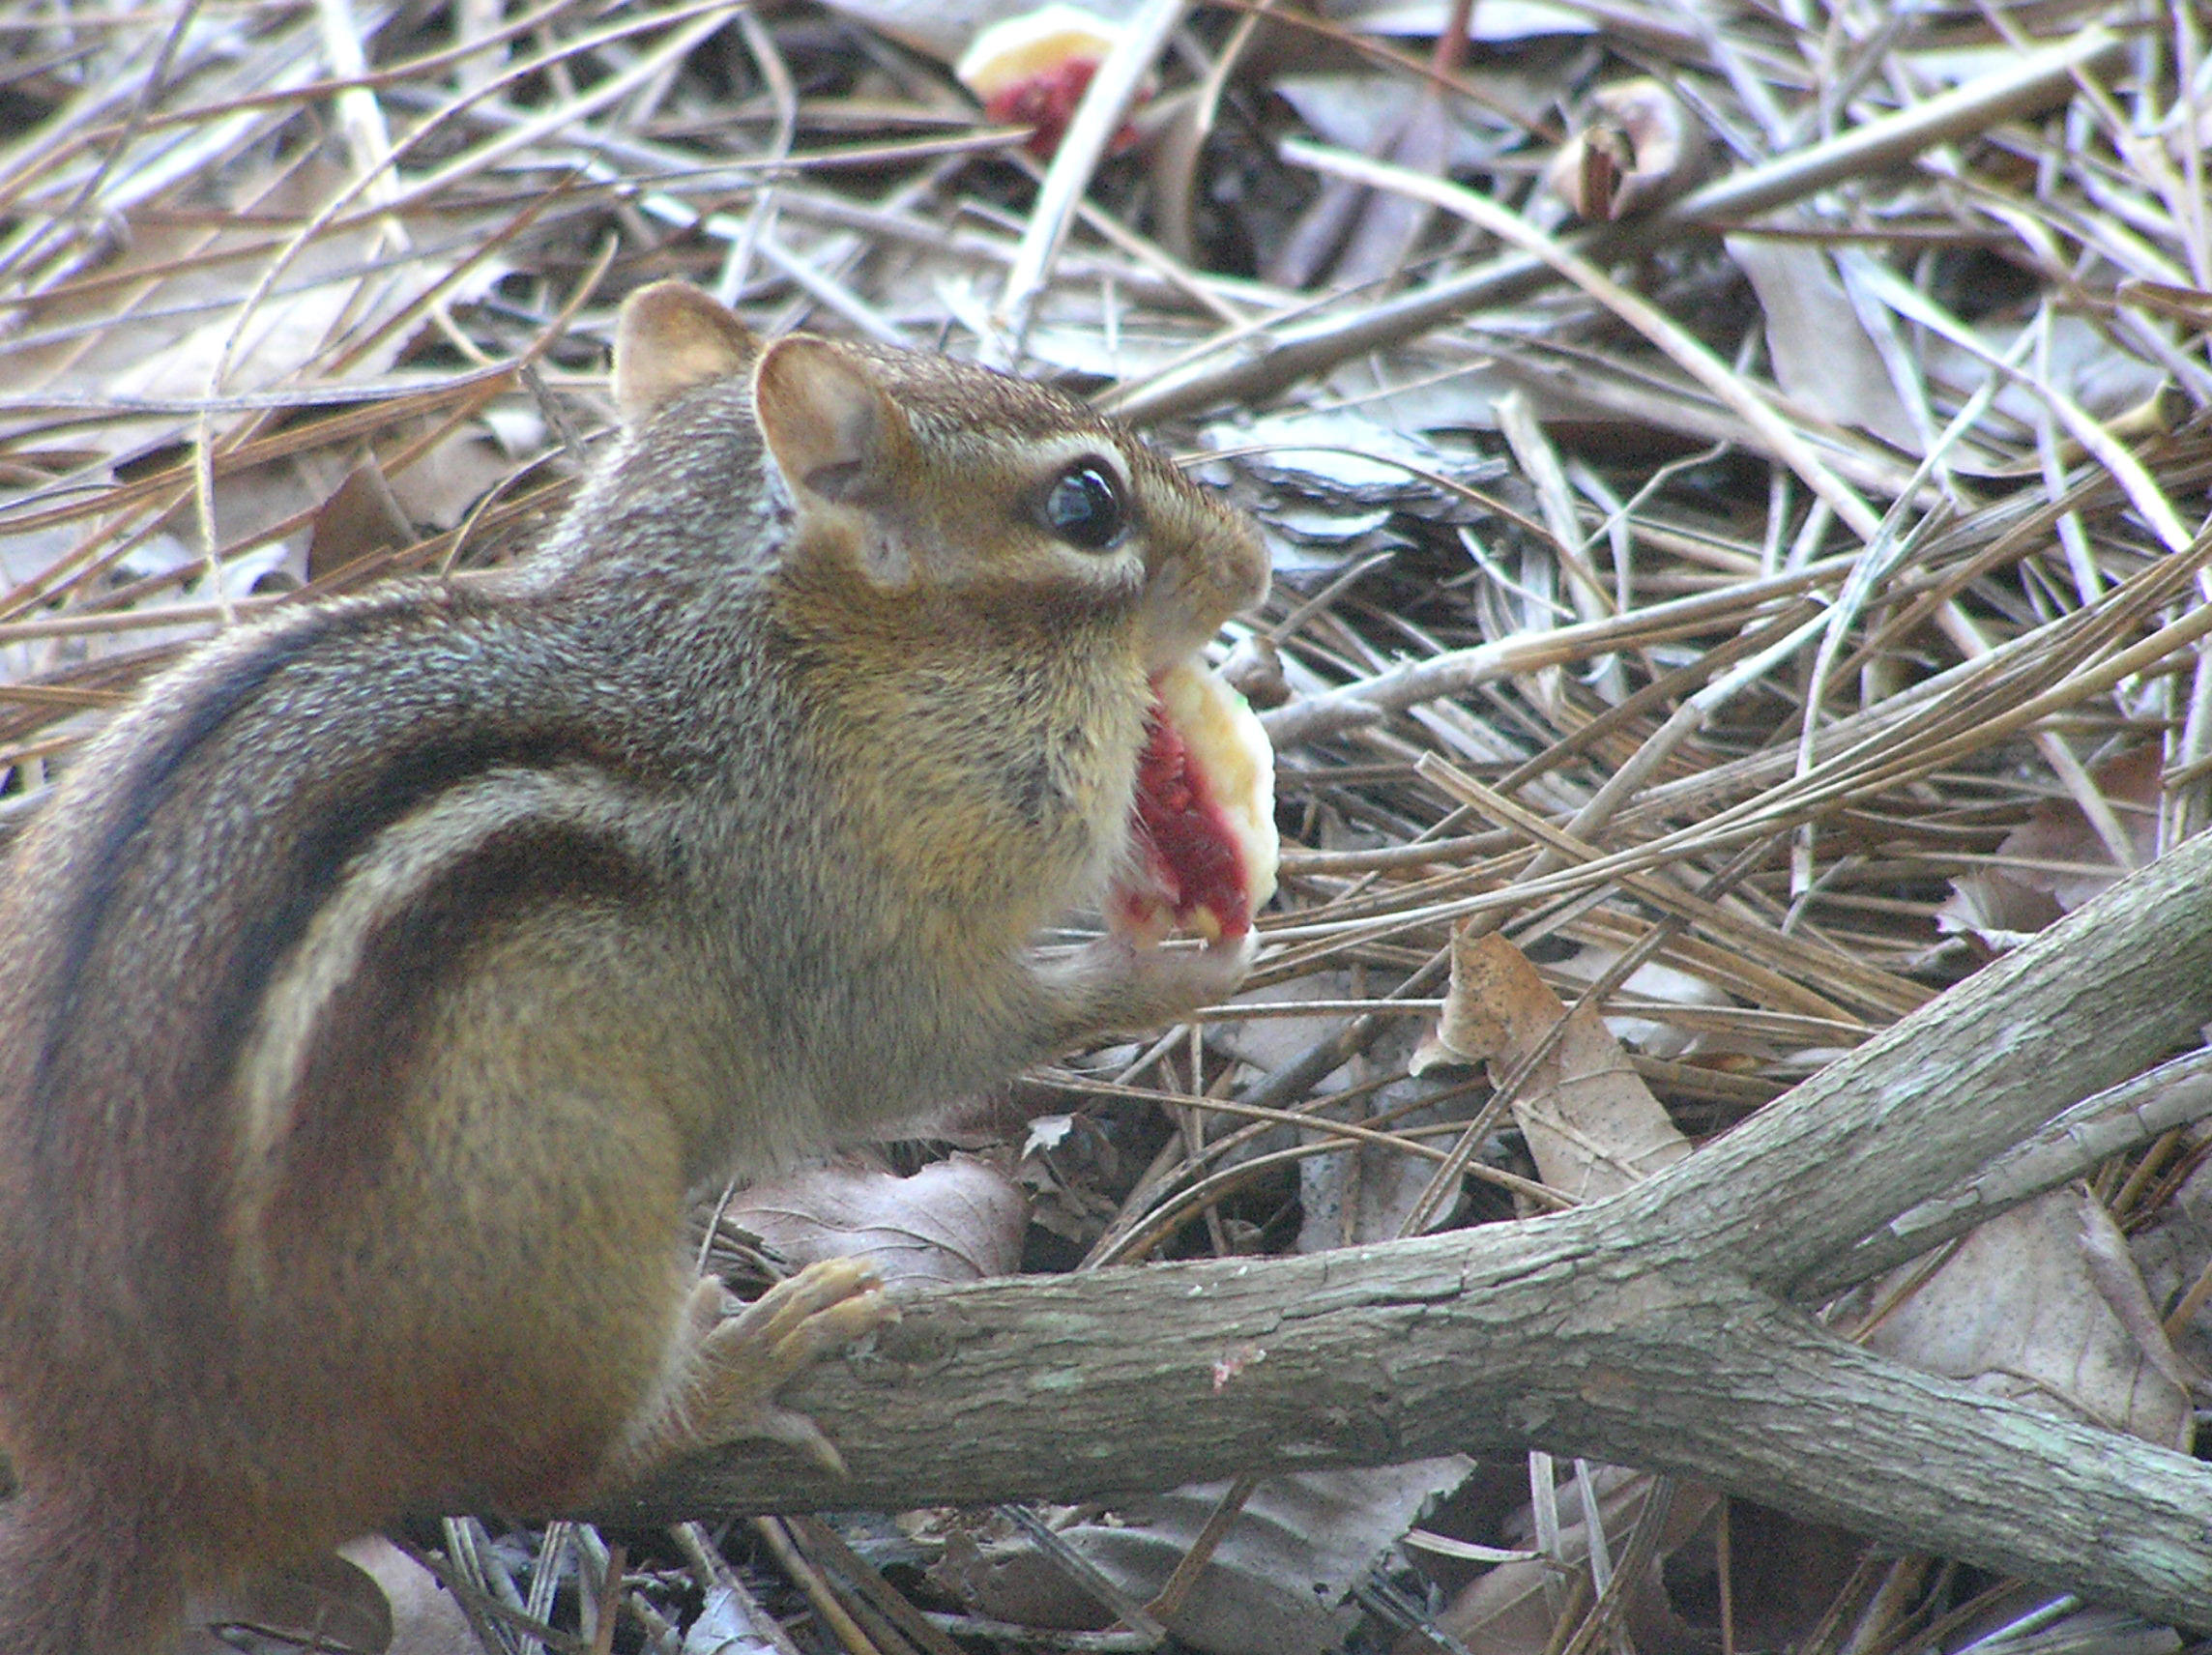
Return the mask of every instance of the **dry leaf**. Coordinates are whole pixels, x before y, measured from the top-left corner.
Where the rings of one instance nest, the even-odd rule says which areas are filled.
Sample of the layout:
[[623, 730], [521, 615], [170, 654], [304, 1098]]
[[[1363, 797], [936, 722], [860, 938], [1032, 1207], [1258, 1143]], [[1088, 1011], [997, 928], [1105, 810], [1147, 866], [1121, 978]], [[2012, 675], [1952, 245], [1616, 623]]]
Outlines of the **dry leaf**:
[[[1362, 1144], [1334, 1154], [1310, 1157], [1299, 1162], [1298, 1204], [1300, 1222], [1295, 1250], [1302, 1254], [1392, 1239], [1406, 1234], [1406, 1223], [1426, 1191], [1436, 1170], [1434, 1161], [1378, 1145]], [[1480, 1104], [1450, 1077], [1428, 1080], [1417, 1077], [1383, 1088], [1362, 1103], [1361, 1112], [1388, 1116], [1395, 1130], [1409, 1132], [1470, 1119]], [[1407, 1033], [1399, 1033], [1372, 1055], [1375, 1062], [1388, 1064]], [[1458, 1094], [1441, 1107], [1423, 1107], [1422, 1097], [1440, 1090]], [[1448, 1204], [1431, 1216], [1428, 1229], [1442, 1228], [1452, 1216]], [[1308, 1143], [1327, 1138], [1326, 1131], [1318, 1129], [1303, 1135]]]
[[[1730, 1050], [1748, 1043], [1685, 1029], [1661, 1019], [1608, 1011], [1604, 1022], [1617, 1038], [1646, 1056], [1674, 1059], [1715, 1049]], [[1723, 1007], [1734, 1003], [1729, 994], [1707, 978], [1654, 959], [1636, 968], [1620, 986], [1623, 993], [1648, 1001], [1688, 1007]], [[1615, 965], [1621, 952], [1610, 946], [1586, 945], [1554, 965], [1555, 972], [1580, 984], [1591, 984]]]
[[[1545, 1587], [1562, 1581], [1559, 1565], [1581, 1566], [1589, 1556], [1588, 1524], [1577, 1521], [1561, 1528], [1557, 1555], [1496, 1565], [1468, 1585], [1436, 1619], [1440, 1629], [1459, 1640], [1473, 1655], [1526, 1655], [1550, 1645], [1557, 1621], [1556, 1602]], [[1633, 1591], [1631, 1612], [1644, 1631], [1672, 1627], [1686, 1634], [1670, 1602], [1662, 1568], [1709, 1519], [1721, 1499], [1718, 1494], [1696, 1484], [1676, 1488], [1647, 1572]], [[1648, 1476], [1609, 1467], [1599, 1469], [1600, 1482], [1614, 1485], [1599, 1494], [1598, 1503], [1610, 1555], [1619, 1558], [1654, 1487]], [[1399, 1642], [1397, 1655], [1424, 1655], [1429, 1646], [1416, 1636]], [[1659, 1644], [1641, 1635], [1636, 1647], [1655, 1653]]]
[[752, 1231], [796, 1265], [837, 1257], [864, 1258], [875, 1264], [888, 1284], [962, 1282], [1015, 1271], [1029, 1210], [1020, 1186], [991, 1163], [959, 1154], [908, 1176], [841, 1165], [823, 1166], [745, 1188], [723, 1211], [723, 1221]]
[[1544, 1182], [1579, 1200], [1593, 1200], [1626, 1187], [1688, 1154], [1691, 1147], [1650, 1093], [1594, 1008], [1584, 1001], [1571, 1015], [1517, 947], [1497, 932], [1471, 939], [1463, 931], [1454, 941], [1451, 982], [1436, 1033], [1440, 1043], [1466, 1060], [1487, 1060], [1495, 1084], [1524, 1064], [1567, 1021], [1551, 1052], [1539, 1061], [1512, 1107]]
[[195, 1605], [179, 1655], [231, 1655], [244, 1650], [255, 1655], [290, 1655], [309, 1647], [329, 1655], [393, 1655], [393, 1621], [383, 1588], [363, 1567], [343, 1557], [328, 1553], [314, 1561], [274, 1573]]
[[786, 1655], [788, 1640], [780, 1637], [781, 1627], [764, 1626], [757, 1606], [726, 1583], [708, 1589], [700, 1613], [685, 1631], [681, 1655]]
[[1592, 96], [1586, 123], [1566, 140], [1545, 170], [1545, 183], [1578, 218], [1594, 222], [1610, 221], [1646, 211], [1697, 186], [1709, 171], [1709, 137], [1678, 97], [1660, 81], [1640, 77], [1605, 87]]
[[[341, 161], [318, 151], [274, 173], [245, 167], [223, 175], [224, 197], [201, 196], [198, 216], [133, 224], [128, 244], [102, 271], [110, 278], [144, 272], [120, 314], [98, 299], [48, 301], [32, 307], [28, 333], [53, 342], [10, 351], [11, 390], [184, 399], [203, 395], [219, 370], [218, 390], [233, 392], [288, 384], [313, 374], [335, 338], [368, 338], [413, 302], [414, 287], [383, 276], [364, 276], [383, 252], [380, 228], [365, 220], [311, 238], [294, 250], [280, 280], [256, 298], [253, 292], [271, 257], [266, 225], [272, 221], [306, 220], [329, 205], [351, 181]], [[408, 339], [405, 330], [392, 330], [351, 363], [352, 375], [379, 375], [391, 368]], [[455, 282], [456, 296], [481, 292], [505, 268], [486, 262]], [[84, 429], [90, 440], [118, 454], [130, 429], [105, 423]]]
[[432, 1574], [382, 1535], [362, 1537], [339, 1548], [339, 1555], [370, 1577], [384, 1595], [393, 1626], [389, 1655], [480, 1655], [481, 1648], [460, 1606]]
[[[1208, 1655], [1321, 1655], [1340, 1643], [1356, 1617], [1338, 1606], [1431, 1502], [1455, 1490], [1473, 1467], [1466, 1457], [1451, 1456], [1392, 1466], [1268, 1479], [1258, 1485], [1169, 1627], [1181, 1641]], [[1154, 1598], [1215, 1508], [1227, 1485], [1189, 1487], [1117, 1508], [1115, 1524], [1079, 1524], [1060, 1531], [1060, 1538], [1140, 1602]], [[932, 1570], [931, 1579], [986, 1616], [1075, 1630], [1104, 1626], [1112, 1617], [1029, 1541], [997, 1543]]]
[[[2110, 1303], [2082, 1248], [2085, 1196], [2058, 1189], [1983, 1225], [1967, 1235], [1944, 1266], [1867, 1335], [1866, 1348], [2025, 1405], [2069, 1414], [2186, 1451], [2192, 1399], [2149, 1359]], [[1867, 1302], [1880, 1303], [1890, 1289], [1910, 1279], [1910, 1264], [1877, 1286]]]
[[[2182, 1184], [2131, 1237], [2131, 1248], [2154, 1305], [2170, 1317], [2212, 1266], [2212, 1159], [2201, 1160]], [[2202, 1303], [2170, 1334], [2173, 1348], [2194, 1373], [2212, 1373], [2212, 1303]]]
[[[1979, 869], [1953, 880], [1954, 893], [1936, 913], [1936, 924], [1946, 933], [1973, 935], [1994, 949], [2012, 946], [2090, 899], [2121, 876], [2103, 838], [2071, 797], [2038, 802], [2023, 825], [2008, 833], [1998, 846], [1998, 856], [2036, 865]], [[2095, 766], [2090, 774], [2127, 833], [2139, 861], [2146, 862], [2155, 855], [2162, 758], [2156, 747], [2137, 747]]]
[[375, 552], [401, 549], [413, 541], [413, 531], [381, 469], [370, 459], [356, 467], [315, 514], [305, 558], [308, 580], [319, 580]]
[[1798, 406], [1838, 424], [1861, 427], [1908, 451], [1918, 451], [1921, 440], [1881, 355], [1866, 332], [1827, 252], [1821, 247], [1739, 234], [1726, 239], [1728, 250], [1752, 285], [1764, 315], [1766, 339], [1776, 382]]

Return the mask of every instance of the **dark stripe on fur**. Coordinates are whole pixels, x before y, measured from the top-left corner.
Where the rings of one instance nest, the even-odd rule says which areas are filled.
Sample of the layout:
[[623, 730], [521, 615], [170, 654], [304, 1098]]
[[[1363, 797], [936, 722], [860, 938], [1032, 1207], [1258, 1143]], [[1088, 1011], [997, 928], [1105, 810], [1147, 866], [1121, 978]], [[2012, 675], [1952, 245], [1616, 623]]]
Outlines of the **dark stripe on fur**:
[[[541, 769], [568, 764], [639, 781], [624, 754], [564, 710], [551, 707], [541, 727], [473, 729], [464, 708], [443, 731], [425, 732], [422, 744], [404, 747], [373, 776], [356, 777], [304, 768], [293, 777], [295, 801], [326, 798], [338, 806], [314, 817], [294, 838], [261, 892], [264, 901], [242, 913], [238, 935], [218, 962], [196, 1026], [209, 1040], [191, 1063], [203, 1095], [227, 1081], [273, 977], [341, 880], [347, 863], [383, 833], [446, 791], [500, 769]], [[55, 977], [57, 1013], [45, 1030], [30, 1102], [34, 1119], [59, 1124], [73, 1117], [54, 1100], [70, 1081], [65, 1060], [86, 970], [138, 840], [172, 798], [172, 781], [202, 744], [218, 739], [224, 724], [246, 712], [284, 671], [333, 645], [408, 619], [379, 605], [332, 613], [277, 636], [203, 682], [177, 719], [132, 760], [132, 775], [119, 779], [115, 791], [125, 802], [98, 841], [97, 862], [60, 917], [68, 941]], [[410, 648], [402, 631], [391, 640], [395, 658]], [[469, 605], [450, 600], [449, 613], [467, 614]]]
[[322, 1100], [321, 1112], [298, 1120], [283, 1152], [287, 1197], [326, 1200], [330, 1191], [310, 1192], [320, 1176], [375, 1166], [394, 1120], [387, 1103], [404, 1092], [443, 986], [475, 971], [477, 950], [496, 941], [504, 926], [523, 924], [551, 908], [596, 904], [650, 926], [656, 883], [630, 844], [612, 832], [575, 823], [520, 823], [476, 842], [405, 904], [381, 920], [364, 939], [359, 966], [325, 1009], [299, 1087], [303, 1094]]
[[86, 848], [84, 861], [89, 873], [55, 918], [62, 944], [50, 1002], [55, 1009], [44, 1032], [32, 1085], [33, 1107], [44, 1117], [51, 1073], [66, 1036], [73, 1027], [83, 971], [104, 923], [132, 844], [167, 798], [171, 779], [193, 752], [282, 671], [332, 639], [360, 630], [384, 617], [380, 611], [348, 612], [340, 609], [272, 632], [255, 650], [241, 653], [195, 685], [197, 693], [160, 737], [132, 753], [129, 772], [110, 784], [111, 811], [102, 832]]
[[[613, 767], [611, 754], [579, 729], [569, 728], [469, 737], [461, 734], [391, 763], [367, 788], [348, 791], [349, 808], [328, 816], [315, 831], [301, 836], [280, 886], [281, 895], [244, 927], [206, 1026], [218, 1041], [206, 1055], [211, 1085], [230, 1075], [269, 985], [326, 900], [338, 888], [346, 864], [381, 835], [447, 792], [502, 769], [542, 770], [564, 765], [604, 770]], [[443, 923], [456, 944], [470, 919], [497, 911], [438, 906], [426, 917]], [[400, 1048], [396, 1025], [380, 1033], [372, 1021], [361, 1045], [364, 1052]], [[355, 980], [372, 980], [393, 967], [366, 954]], [[308, 1080], [306, 1092], [316, 1095], [316, 1081]]]

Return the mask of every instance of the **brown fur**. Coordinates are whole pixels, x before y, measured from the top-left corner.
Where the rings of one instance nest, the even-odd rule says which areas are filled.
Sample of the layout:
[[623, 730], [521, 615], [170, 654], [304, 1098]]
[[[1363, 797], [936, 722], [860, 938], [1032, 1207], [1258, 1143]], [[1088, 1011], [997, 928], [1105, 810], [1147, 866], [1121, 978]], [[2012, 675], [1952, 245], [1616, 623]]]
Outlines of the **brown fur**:
[[[703, 296], [667, 284], [632, 299], [618, 341], [617, 392], [631, 429], [538, 560], [489, 587], [404, 584], [226, 636], [159, 682], [98, 740], [16, 849], [0, 902], [0, 1428], [25, 1491], [0, 1513], [0, 1646], [15, 1655], [140, 1655], [162, 1644], [184, 1593], [416, 1510], [480, 1502], [548, 1509], [692, 1438], [652, 1423], [691, 1331], [692, 1284], [677, 1248], [682, 1203], [700, 1180], [894, 1119], [1100, 1031], [1160, 1022], [1235, 983], [1239, 957], [1144, 954], [1113, 941], [1049, 967], [1028, 951], [1036, 928], [1091, 897], [1121, 854], [1150, 672], [1188, 652], [1265, 584], [1252, 532], [1124, 434], [1052, 393], [934, 358], [798, 339], [762, 347]], [[1123, 545], [1086, 553], [1038, 528], [1033, 502], [1066, 460], [1089, 452], [1126, 479], [1136, 512]]]

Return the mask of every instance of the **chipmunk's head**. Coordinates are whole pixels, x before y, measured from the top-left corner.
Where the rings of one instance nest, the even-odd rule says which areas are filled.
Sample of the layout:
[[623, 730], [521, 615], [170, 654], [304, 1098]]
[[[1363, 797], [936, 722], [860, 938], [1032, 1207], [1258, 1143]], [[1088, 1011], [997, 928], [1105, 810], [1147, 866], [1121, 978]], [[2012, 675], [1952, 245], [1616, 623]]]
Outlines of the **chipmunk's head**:
[[[705, 293], [669, 281], [641, 290], [623, 308], [614, 387], [635, 445], [682, 430], [696, 450], [707, 423], [751, 421], [768, 485], [791, 514], [783, 570], [826, 633], [876, 635], [875, 672], [890, 653], [926, 668], [933, 685], [963, 684], [964, 709], [909, 709], [901, 715], [979, 718], [1002, 736], [1033, 722], [1038, 745], [1096, 754], [1097, 774], [1059, 784], [1070, 799], [1091, 788], [1130, 808], [1128, 875], [1107, 906], [1116, 928], [1154, 934], [1187, 925], [1212, 935], [1241, 932], [1273, 885], [1271, 773], [1265, 738], [1237, 697], [1208, 680], [1199, 653], [1225, 621], [1265, 595], [1267, 559], [1253, 524], [1182, 476], [1128, 430], [1056, 391], [940, 356], [794, 334], [765, 343]], [[988, 665], [969, 649], [981, 639], [1022, 670]], [[1045, 654], [1091, 672], [1035, 671]]]
[[615, 389], [626, 420], [638, 426], [696, 385], [748, 377], [759, 439], [800, 518], [795, 554], [840, 561], [888, 598], [917, 593], [959, 593], [977, 601], [1128, 611], [1136, 618], [1147, 670], [1158, 672], [1186, 656], [1266, 590], [1266, 557], [1251, 524], [1180, 475], [1131, 433], [1055, 391], [950, 359], [797, 334], [764, 343], [711, 297], [679, 282], [645, 288], [625, 305], [617, 346]]

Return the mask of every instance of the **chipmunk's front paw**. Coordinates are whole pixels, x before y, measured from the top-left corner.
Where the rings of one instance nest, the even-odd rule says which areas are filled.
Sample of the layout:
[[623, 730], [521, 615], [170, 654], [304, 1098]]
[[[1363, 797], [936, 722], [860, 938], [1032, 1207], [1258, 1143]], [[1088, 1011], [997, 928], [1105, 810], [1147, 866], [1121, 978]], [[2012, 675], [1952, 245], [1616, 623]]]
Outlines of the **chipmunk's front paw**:
[[1158, 984], [1161, 992], [1184, 998], [1183, 1012], [1226, 1001], [1240, 988], [1257, 956], [1258, 934], [1248, 930], [1235, 936], [1218, 937], [1200, 948], [1136, 948], [1135, 971]]
[[708, 1442], [762, 1436], [800, 1449], [836, 1475], [845, 1474], [842, 1458], [809, 1416], [782, 1408], [773, 1399], [785, 1384], [823, 1358], [843, 1350], [900, 1317], [875, 1266], [857, 1259], [839, 1258], [816, 1262], [750, 1303], [730, 1311], [735, 1302], [715, 1281], [703, 1280], [694, 1296], [695, 1305], [716, 1295], [718, 1312], [699, 1346], [708, 1414]]
[[713, 1278], [702, 1278], [689, 1295], [660, 1400], [647, 1413], [620, 1457], [625, 1468], [636, 1472], [682, 1454], [746, 1437], [767, 1437], [801, 1450], [827, 1469], [843, 1476], [843, 1459], [810, 1417], [780, 1406], [775, 1399], [783, 1386], [810, 1366], [900, 1318], [873, 1264], [841, 1257], [815, 1263], [747, 1305], [738, 1300]]
[[1178, 1021], [1202, 1006], [1223, 1002], [1237, 991], [1251, 968], [1257, 941], [1250, 931], [1198, 947], [1157, 945], [1112, 934], [1087, 944], [1054, 973], [1069, 1018], [1063, 1045], [1103, 1032], [1137, 1033]]

